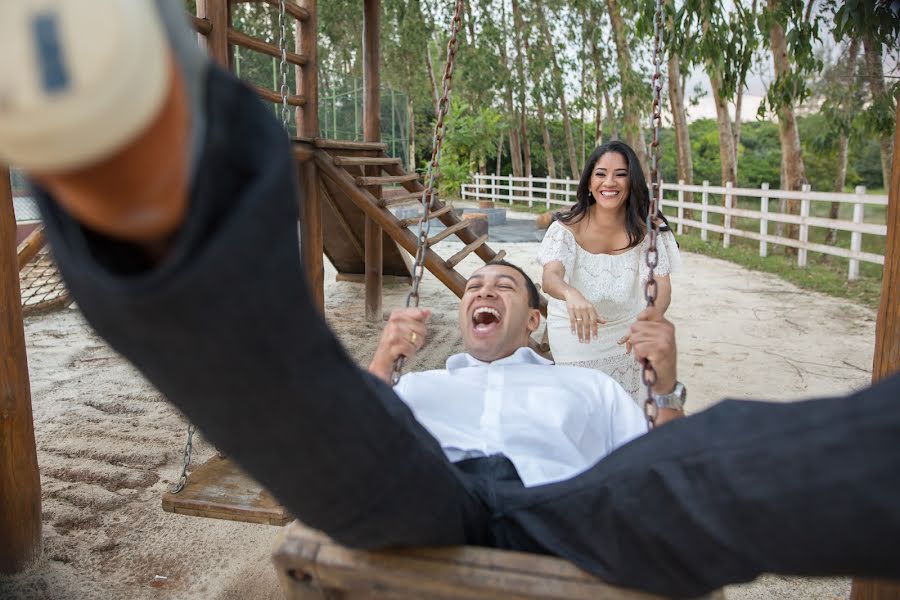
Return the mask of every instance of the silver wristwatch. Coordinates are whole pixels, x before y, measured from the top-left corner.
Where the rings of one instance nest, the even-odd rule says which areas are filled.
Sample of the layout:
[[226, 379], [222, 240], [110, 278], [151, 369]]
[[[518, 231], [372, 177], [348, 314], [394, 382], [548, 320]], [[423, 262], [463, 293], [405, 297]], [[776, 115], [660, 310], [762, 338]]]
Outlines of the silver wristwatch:
[[658, 408], [665, 408], [669, 409], [682, 410], [685, 404], [686, 398], [686, 387], [680, 382], [677, 381], [673, 391], [667, 394], [658, 394], [652, 393], [651, 397]]

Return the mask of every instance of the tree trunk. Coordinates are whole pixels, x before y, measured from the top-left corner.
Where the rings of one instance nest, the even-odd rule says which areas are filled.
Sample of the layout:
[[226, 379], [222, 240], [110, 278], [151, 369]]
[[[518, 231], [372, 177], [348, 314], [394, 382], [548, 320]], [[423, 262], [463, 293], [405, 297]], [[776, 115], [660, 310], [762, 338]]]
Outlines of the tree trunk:
[[[792, 102], [778, 107], [776, 111], [779, 119], [779, 135], [781, 144], [783, 177], [782, 190], [799, 190], [807, 181], [800, 143], [799, 133]], [[781, 78], [790, 76], [790, 67], [785, 32], [781, 24], [773, 19], [770, 31], [770, 38], [776, 77]], [[799, 214], [800, 200], [790, 199], [785, 202], [786, 211], [790, 214]], [[791, 224], [788, 229], [788, 238], [797, 239], [799, 229], [797, 224]], [[776, 14], [779, 0], [768, 0], [768, 7], [771, 13]], [[792, 248], [785, 248], [787, 254], [796, 254], [796, 250]]]
[[610, 139], [615, 140], [620, 140], [620, 133], [618, 128], [618, 124], [615, 112], [615, 108], [610, 98], [608, 90], [604, 90], [604, 103], [606, 107], [606, 117], [611, 129], [611, 134]]
[[723, 187], [728, 181], [736, 185], [736, 177], [734, 135], [731, 118], [728, 110], [727, 99], [721, 95], [722, 80], [720, 74], [713, 65], [708, 65], [708, 73], [712, 89], [717, 115], [717, 123], [718, 133], [722, 183]]
[[569, 112], [565, 96], [565, 92], [562, 79], [562, 72], [554, 50], [551, 37], [548, 30], [546, 17], [538, 19], [546, 47], [550, 50], [551, 62], [551, 77], [555, 92], [557, 93], [563, 120], [564, 129], [571, 176], [576, 180], [579, 176], [579, 170], [577, 162]]
[[435, 114], [437, 114], [439, 109], [439, 100], [433, 64], [430, 52], [430, 46], [426, 50], [426, 64], [429, 77], [429, 81], [432, 94], [432, 97]]
[[633, 148], [642, 164], [646, 179], [649, 181], [649, 165], [647, 147], [641, 134], [640, 115], [641, 98], [639, 93], [640, 85], [631, 67], [632, 61], [625, 30], [625, 26], [619, 7], [618, 0], [606, 0], [607, 7], [614, 36], [617, 53], [617, 59], [622, 87], [622, 96], [623, 116], [625, 131], [625, 141]]
[[[865, 60], [873, 104], [880, 104], [885, 96], [885, 90], [882, 60], [882, 51], [881, 44], [870, 35], [866, 35], [863, 39]], [[883, 178], [883, 186], [886, 190], [891, 179], [892, 145], [890, 132], [882, 131], [878, 140], [880, 148]]]
[[[839, 193], [843, 191], [845, 185], [848, 159], [848, 136], [844, 134], [839, 136], [838, 145], [838, 151], [835, 180], [833, 187], [833, 191]], [[839, 215], [840, 202], [831, 202], [828, 219], [837, 219]], [[837, 240], [837, 229], [830, 229], [827, 234], [825, 244], [830, 245], [834, 245]]]
[[603, 141], [603, 122], [602, 124], [603, 117], [602, 110], [603, 106], [601, 90], [600, 92], [599, 78], [596, 84], [597, 88], [597, 99], [595, 104], [594, 125], [594, 143], [595, 147], [602, 145]]
[[498, 144], [495, 174], [499, 176], [501, 172], [502, 160], [504, 134], [502, 130], [501, 130]]
[[[507, 78], [505, 89], [504, 100], [509, 121], [509, 135], [511, 159], [512, 168], [514, 177], [521, 177], [523, 173], [522, 153], [519, 135], [518, 121], [513, 99], [513, 91], [511, 78]], [[499, 52], [504, 73], [509, 73], [509, 67], [506, 46], [507, 33], [506, 22], [506, 15], [505, 10], [501, 10], [501, 26], [502, 36], [499, 45]]]
[[[689, 133], [684, 102], [684, 91], [681, 85], [680, 68], [680, 60], [678, 54], [670, 53], [668, 60], [668, 69], [669, 75], [668, 79], [669, 97], [675, 132], [676, 144], [676, 159], [678, 179], [689, 185], [693, 184], [693, 175], [692, 152], [690, 142]], [[693, 196], [691, 192], [685, 192], [685, 202], [693, 202]], [[686, 209], [684, 213], [686, 219], [693, 219], [692, 209]]]
[[416, 158], [415, 131], [415, 112], [411, 94], [407, 94], [407, 117], [408, 155], [407, 159], [408, 165], [408, 172], [412, 173], [415, 172]]
[[[836, 173], [833, 190], [838, 193], [843, 192], [846, 181], [849, 142], [847, 131], [842, 131], [838, 141], [838, 148], [836, 164]], [[855, 71], [859, 47], [859, 38], [852, 38], [846, 56], [846, 64], [842, 69], [844, 81], [851, 81]], [[839, 215], [840, 202], [831, 202], [829, 213], [829, 219], [837, 219]], [[827, 232], [825, 243], [829, 245], [835, 245], [837, 238], [837, 229], [831, 229]], [[851, 119], [848, 108], [842, 100], [840, 104], [840, 119], [845, 120]], [[830, 258], [826, 254], [824, 258]]]
[[555, 162], [549, 129], [546, 122], [543, 103], [542, 94], [538, 91], [537, 100], [537, 108], [539, 121], [543, 134], [543, 141], [548, 177], [552, 179], [556, 179], [556, 171]]
[[530, 146], [528, 141], [527, 128], [526, 80], [525, 65], [527, 59], [528, 47], [527, 34], [520, 10], [518, 0], [512, 0], [512, 8], [514, 20], [514, 27], [515, 41], [517, 49], [524, 49], [524, 52], [519, 51], [516, 62], [516, 70], [518, 78], [519, 120], [519, 133], [523, 152], [525, 177], [531, 177], [532, 173]]

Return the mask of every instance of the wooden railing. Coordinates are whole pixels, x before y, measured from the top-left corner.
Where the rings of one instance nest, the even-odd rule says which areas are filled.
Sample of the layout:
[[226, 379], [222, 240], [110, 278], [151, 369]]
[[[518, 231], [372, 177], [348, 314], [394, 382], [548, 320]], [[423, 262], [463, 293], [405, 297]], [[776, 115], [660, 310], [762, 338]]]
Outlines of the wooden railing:
[[[285, 52], [285, 62], [295, 67], [297, 84], [294, 93], [287, 95], [286, 104], [296, 108], [297, 133], [299, 137], [318, 137], [316, 53], [316, 0], [306, 0], [304, 7], [293, 0], [286, 0], [284, 4], [286, 15], [296, 23], [296, 31], [293, 23], [287, 27], [293, 34], [292, 50]], [[233, 48], [237, 47], [269, 56], [280, 60], [282, 55], [280, 47], [234, 29], [231, 20], [231, 8], [233, 4], [253, 2], [269, 4], [277, 8], [280, 4], [279, 0], [197, 0], [197, 15], [189, 15], [193, 27], [198, 33], [212, 58], [230, 70], [233, 65]], [[261, 97], [273, 103], [282, 103], [282, 98], [280, 90], [254, 86]]]
[[[711, 186], [705, 180], [702, 185], [663, 184], [662, 210], [679, 235], [688, 227], [698, 228], [702, 240], [708, 241], [708, 231], [721, 234], [723, 247], [731, 246], [732, 236], [759, 240], [759, 256], [767, 256], [770, 244], [796, 248], [798, 267], [807, 266], [809, 251], [849, 259], [848, 280], [859, 278], [860, 261], [884, 265], [884, 254], [862, 251], [862, 235], [887, 236], [887, 225], [865, 222], [865, 207], [870, 206], [888, 206], [888, 197], [884, 195], [869, 195], [863, 186], [857, 187], [854, 193], [814, 192], [806, 185], [802, 191], [786, 191], [770, 189], [767, 183], [759, 189], [733, 187], [729, 182], [726, 186]], [[566, 179], [532, 178], [473, 174], [471, 183], [462, 185], [461, 198], [469, 200], [486, 200], [531, 206], [544, 204], [546, 208], [571, 206], [574, 202], [578, 181]], [[811, 216], [811, 207], [814, 202], [833, 202], [852, 205], [852, 220], [847, 220]], [[850, 232], [850, 248], [812, 242], [809, 236], [811, 227]], [[796, 200], [800, 202], [800, 215], [771, 211], [770, 202], [776, 200]], [[797, 225], [799, 234], [796, 239], [769, 233], [770, 223]], [[737, 227], [737, 219], [758, 221], [758, 230]], [[758, 209], [747, 208], [748, 200], [757, 203]], [[717, 223], [711, 222], [710, 215], [721, 215]], [[744, 198], [744, 207], [739, 207], [738, 200]]]

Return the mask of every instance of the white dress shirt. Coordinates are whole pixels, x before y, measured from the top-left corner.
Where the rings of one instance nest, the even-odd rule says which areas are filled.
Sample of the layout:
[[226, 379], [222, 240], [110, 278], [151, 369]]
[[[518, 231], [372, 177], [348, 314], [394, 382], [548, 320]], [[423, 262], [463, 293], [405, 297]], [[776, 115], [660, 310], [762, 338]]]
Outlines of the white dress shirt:
[[419, 422], [439, 441], [448, 459], [454, 462], [465, 458], [503, 454], [513, 463], [526, 487], [567, 479], [585, 470], [617, 447], [648, 431], [642, 412], [620, 385], [599, 370], [555, 365], [524, 346], [510, 356], [490, 363], [482, 362], [467, 354], [456, 354], [447, 360], [446, 369], [406, 374], [394, 390], [412, 410]]

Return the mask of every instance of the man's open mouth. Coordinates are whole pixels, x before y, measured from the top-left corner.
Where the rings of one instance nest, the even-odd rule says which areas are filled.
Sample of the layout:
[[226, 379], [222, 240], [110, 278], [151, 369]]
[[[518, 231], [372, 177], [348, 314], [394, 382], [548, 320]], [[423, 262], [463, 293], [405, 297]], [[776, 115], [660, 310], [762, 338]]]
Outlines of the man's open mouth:
[[501, 314], [498, 310], [490, 307], [478, 307], [473, 313], [472, 318], [473, 328], [476, 333], [482, 334], [486, 334], [491, 332], [498, 327], [502, 319]]

